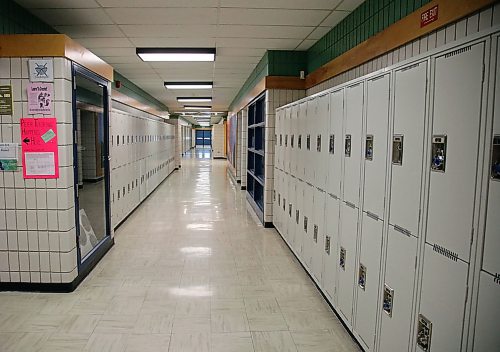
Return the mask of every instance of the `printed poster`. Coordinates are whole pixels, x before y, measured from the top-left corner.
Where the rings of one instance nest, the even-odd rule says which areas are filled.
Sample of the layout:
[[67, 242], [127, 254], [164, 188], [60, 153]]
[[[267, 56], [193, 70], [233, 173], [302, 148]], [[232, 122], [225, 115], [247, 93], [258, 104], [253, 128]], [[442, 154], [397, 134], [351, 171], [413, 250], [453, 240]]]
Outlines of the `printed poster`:
[[53, 115], [53, 83], [29, 83], [27, 88], [28, 106], [28, 114], [42, 114]]
[[12, 86], [8, 85], [3, 85], [1, 86], [0, 87], [0, 115], [12, 115], [13, 113], [13, 103], [12, 90]]
[[30, 59], [28, 64], [29, 68], [29, 77], [31, 82], [53, 82], [54, 78], [53, 67], [53, 59]]
[[23, 177], [27, 179], [35, 178], [41, 178], [50, 179], [59, 177], [57, 122], [56, 118], [21, 118], [21, 136], [22, 150], [23, 172]]
[[0, 171], [17, 171], [18, 165], [18, 143], [0, 143]]

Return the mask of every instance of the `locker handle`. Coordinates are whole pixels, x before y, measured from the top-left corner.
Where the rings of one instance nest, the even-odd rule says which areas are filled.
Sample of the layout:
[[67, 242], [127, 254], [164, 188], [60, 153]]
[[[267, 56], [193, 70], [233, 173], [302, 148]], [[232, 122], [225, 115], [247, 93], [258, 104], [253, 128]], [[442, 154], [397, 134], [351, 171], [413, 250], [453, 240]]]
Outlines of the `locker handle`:
[[369, 211], [366, 211], [366, 215], [371, 218], [377, 221], [380, 219], [379, 216]]
[[354, 209], [356, 208], [355, 204], [352, 203], [347, 201], [344, 201], [345, 204], [350, 207]]
[[397, 225], [393, 225], [394, 229], [399, 232], [405, 235], [409, 236], [411, 235], [411, 231], [408, 230], [404, 228]]

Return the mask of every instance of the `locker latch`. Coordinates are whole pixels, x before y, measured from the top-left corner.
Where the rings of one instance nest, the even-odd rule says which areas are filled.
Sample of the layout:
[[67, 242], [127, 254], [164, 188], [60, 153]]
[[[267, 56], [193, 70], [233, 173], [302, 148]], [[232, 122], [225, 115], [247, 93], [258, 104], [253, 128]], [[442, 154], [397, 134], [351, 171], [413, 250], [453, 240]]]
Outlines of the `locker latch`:
[[314, 226], [313, 237], [314, 242], [317, 243], [318, 237], [318, 225], [315, 224]]
[[420, 313], [418, 317], [417, 340], [417, 346], [423, 351], [430, 351], [430, 347], [432, 330], [432, 322], [426, 318]]
[[345, 271], [345, 264], [346, 256], [346, 252], [345, 248], [341, 247], [340, 250], [339, 266]]
[[304, 232], [307, 233], [308, 224], [308, 220], [307, 216], [304, 216], [303, 226], [304, 228]]
[[281, 206], [281, 196], [282, 195], [278, 194], [278, 206]]
[[292, 205], [293, 204], [289, 203], [289, 210], [288, 208], [289, 212], [289, 216], [291, 219], [292, 213]]
[[351, 135], [349, 134], [345, 136], [345, 155], [346, 157], [350, 157], [351, 155]]
[[294, 148], [294, 136], [292, 133], [290, 142], [291, 148]]
[[302, 137], [299, 133], [298, 138], [298, 149], [301, 149], [302, 142], [302, 138], [300, 137]]
[[282, 146], [282, 134], [280, 134], [279, 143], [280, 146]]
[[276, 201], [276, 190], [273, 190], [273, 199], [275, 203]]
[[296, 211], [296, 222], [297, 226], [299, 224], [300, 214], [299, 210], [297, 208]]
[[500, 135], [495, 135], [493, 138], [492, 152], [491, 169], [491, 178], [495, 180], [500, 180]]
[[331, 237], [328, 235], [326, 235], [325, 242], [325, 251], [329, 256], [330, 254], [330, 247]]
[[358, 276], [358, 286], [363, 290], [365, 290], [366, 286], [366, 267], [362, 264], [360, 263], [359, 267]]
[[394, 165], [402, 165], [403, 153], [403, 146], [404, 136], [402, 135], [395, 135], [393, 136], [392, 163]]
[[317, 152], [321, 152], [321, 135], [318, 135], [317, 138]]
[[310, 150], [310, 135], [308, 134], [306, 138], [306, 149], [309, 150]]
[[283, 204], [282, 202], [283, 211], [286, 211], [286, 200], [287, 199], [283, 198]]
[[329, 136], [329, 154], [334, 154], [335, 150], [335, 138], [333, 134]]
[[446, 158], [447, 136], [443, 135], [436, 135], [432, 137], [432, 151], [431, 170], [438, 172], [445, 172]]
[[285, 135], [285, 147], [289, 146], [288, 145], [288, 135]]
[[373, 160], [373, 155], [374, 139], [373, 135], [367, 135], [366, 138], [365, 155], [365, 159], [368, 160]]
[[383, 304], [383, 311], [390, 317], [392, 317], [393, 304], [394, 294], [394, 290], [391, 288], [386, 284], [384, 285]]

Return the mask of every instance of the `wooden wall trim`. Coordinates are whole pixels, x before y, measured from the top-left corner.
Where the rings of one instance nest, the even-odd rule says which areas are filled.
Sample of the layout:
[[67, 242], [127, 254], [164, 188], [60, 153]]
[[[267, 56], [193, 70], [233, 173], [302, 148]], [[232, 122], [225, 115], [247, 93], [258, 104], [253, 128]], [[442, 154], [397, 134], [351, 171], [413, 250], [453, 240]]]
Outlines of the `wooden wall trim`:
[[[381, 32], [370, 38], [309, 74], [306, 78], [306, 90], [340, 74], [365, 63], [431, 32], [495, 3], [495, 0], [435, 0], [424, 6], [390, 26]], [[420, 17], [422, 13], [438, 4], [439, 7], [438, 20], [420, 29]]]
[[305, 80], [298, 77], [290, 76], [266, 76], [266, 89], [289, 89], [302, 90], [306, 89], [305, 86]]
[[246, 94], [233, 109], [233, 110], [228, 112], [228, 115], [239, 112], [241, 110], [246, 106], [254, 99], [258, 96], [263, 92], [265, 91], [266, 87], [266, 77], [265, 77], [255, 85], [253, 89]]
[[113, 82], [113, 67], [82, 46], [67, 36], [62, 34], [19, 34], [17, 35], [0, 35], [0, 57], [65, 57], [81, 65], [109, 81]]

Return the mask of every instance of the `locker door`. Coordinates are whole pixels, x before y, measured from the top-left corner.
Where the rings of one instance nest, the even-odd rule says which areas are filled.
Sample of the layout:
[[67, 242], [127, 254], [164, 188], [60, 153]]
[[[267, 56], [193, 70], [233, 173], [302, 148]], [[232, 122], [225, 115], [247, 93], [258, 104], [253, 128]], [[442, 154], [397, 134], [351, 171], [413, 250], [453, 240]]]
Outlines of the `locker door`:
[[305, 134], [303, 142], [304, 143], [305, 157], [305, 181], [309, 183], [309, 184], [313, 184], [314, 180], [314, 169], [316, 165], [315, 136], [315, 125], [317, 114], [317, 99], [314, 99], [307, 101], [307, 106], [306, 113], [304, 134]]
[[303, 182], [297, 179], [296, 186], [296, 196], [295, 219], [295, 238], [294, 247], [297, 255], [301, 258], [304, 238], [303, 223], [304, 196], [303, 190], [304, 186]]
[[343, 178], [344, 185], [343, 188], [343, 200], [351, 203], [358, 207], [359, 205], [359, 194], [362, 145], [361, 137], [362, 133], [363, 105], [363, 83], [359, 83], [345, 89], [345, 111], [346, 115], [344, 124], [345, 128], [344, 135], [344, 147], [342, 151], [344, 155]]
[[290, 172], [290, 143], [289, 145], [290, 140], [290, 136], [289, 136], [291, 128], [290, 123], [291, 110], [287, 109], [285, 111], [283, 129], [283, 147], [285, 152], [284, 155], [284, 171], [288, 173]]
[[281, 228], [279, 218], [280, 218], [279, 214], [278, 199], [278, 194], [280, 194], [281, 182], [281, 174], [280, 170], [276, 167], [274, 169], [274, 180], [273, 201], [273, 223], [275, 227], [281, 235]]
[[432, 152], [433, 168], [430, 177], [427, 242], [439, 245], [456, 254], [462, 259], [469, 261], [475, 195], [481, 106], [484, 42], [438, 57], [435, 62], [434, 97]]
[[298, 132], [299, 134], [297, 141], [298, 150], [298, 154], [297, 177], [305, 181], [305, 171], [307, 154], [306, 151], [306, 130], [307, 108], [307, 102], [303, 102], [298, 106], [299, 130]]
[[312, 243], [313, 248], [312, 255], [312, 260], [311, 264], [312, 273], [320, 283], [322, 278], [323, 257], [324, 249], [325, 227], [325, 193], [315, 188], [314, 193], [314, 203]]
[[[424, 327], [430, 325], [425, 321], [429, 321], [431, 325], [430, 342], [430, 351], [435, 352], [453, 352], [460, 351], [467, 289], [467, 284], [468, 264], [460, 260], [455, 261], [435, 251], [431, 245], [425, 244], [424, 266], [421, 295], [420, 314], [417, 318], [417, 325]], [[420, 336], [425, 336], [424, 330], [417, 327], [416, 337], [421, 330]], [[417, 342], [425, 340], [419, 338]]]
[[385, 198], [386, 160], [387, 150], [387, 139], [389, 124], [390, 81], [390, 73], [367, 81], [367, 95], [366, 99], [367, 109], [364, 158], [365, 162], [364, 193], [364, 210], [375, 214], [380, 218], [384, 217]]
[[355, 286], [357, 290], [357, 303], [356, 308], [355, 329], [370, 351], [374, 349], [374, 341], [378, 308], [377, 310], [379, 284], [380, 264], [382, 241], [383, 221], [371, 217], [363, 213], [362, 227], [361, 232], [361, 242], [359, 260], [358, 266], [356, 272], [356, 281]]
[[283, 231], [283, 235], [288, 242], [288, 236], [288, 227], [287, 214], [287, 210], [289, 199], [289, 182], [290, 182], [288, 174], [287, 175], [284, 171], [283, 176], [283, 191], [281, 201], [281, 207], [280, 211], [281, 215], [281, 224]]
[[312, 260], [313, 220], [313, 200], [314, 188], [306, 184], [304, 186], [304, 205], [303, 214], [304, 214], [302, 223], [303, 225], [303, 241], [302, 254], [302, 258], [310, 273], [311, 269]]
[[415, 264], [417, 249], [417, 238], [413, 236], [409, 236], [397, 231], [391, 226], [389, 227], [386, 262], [385, 263], [385, 276], [383, 289], [383, 296], [382, 307], [378, 309], [381, 315], [380, 351], [409, 351], [410, 336], [413, 319], [412, 318], [412, 307], [414, 287], [415, 268]]
[[277, 209], [276, 213], [278, 217], [279, 228], [280, 232], [283, 237], [286, 235], [284, 231], [283, 223], [282, 206], [282, 202], [284, 191], [284, 172], [280, 171], [279, 172], [279, 191], [277, 195], [277, 201], [276, 199]]
[[494, 111], [493, 131], [492, 140], [491, 154], [489, 158], [490, 166], [490, 176], [488, 200], [486, 229], [484, 249], [483, 265], [483, 269], [491, 273], [500, 273], [500, 256], [497, 254], [500, 247], [500, 236], [497, 234], [500, 227], [500, 217], [496, 215], [499, 213], [500, 205], [500, 59], [500, 37], [497, 40], [497, 63], [494, 75], [495, 84]]
[[338, 248], [338, 238], [340, 210], [340, 205], [339, 200], [328, 195], [326, 198], [325, 229], [325, 244], [323, 256], [323, 264], [322, 285], [332, 303], [336, 301], [336, 295], [335, 291], [336, 285], [337, 268], [338, 254], [337, 256]]
[[282, 156], [281, 147], [279, 143], [279, 138], [281, 133], [282, 123], [282, 119], [283, 111], [285, 110], [277, 110], [276, 112], [275, 127], [275, 165], [277, 168], [281, 168], [281, 162]]
[[392, 174], [391, 187], [389, 223], [397, 226], [407, 231], [413, 235], [418, 236], [418, 228], [420, 201], [423, 155], [427, 76], [427, 62], [422, 62], [395, 72], [394, 85], [394, 123], [391, 147], [391, 170]]
[[353, 304], [354, 274], [355, 264], [357, 231], [358, 219], [358, 209], [352, 207], [343, 202], [341, 205], [341, 227], [339, 239], [339, 249], [337, 254], [338, 276], [337, 295], [338, 303], [338, 307], [347, 322], [351, 323]]
[[500, 334], [497, 332], [500, 324], [500, 306], [498, 299], [500, 296], [500, 290], [499, 279], [481, 270], [480, 279], [479, 296], [475, 330], [474, 347], [473, 352], [488, 352], [492, 351], [492, 348], [500, 346]]
[[339, 198], [341, 197], [342, 160], [342, 156], [344, 152], [344, 142], [342, 138], [343, 134], [342, 130], [344, 114], [344, 89], [334, 92], [330, 95], [329, 126], [329, 134], [327, 143], [328, 147], [328, 169], [327, 176], [328, 180], [327, 185], [327, 191]]
[[314, 150], [316, 153], [316, 163], [314, 181], [315, 186], [323, 190], [326, 190], [326, 183], [327, 165], [328, 161], [327, 157], [328, 149], [328, 133], [329, 125], [328, 121], [329, 107], [329, 95], [328, 94], [318, 97], [316, 121], [312, 122], [316, 127], [314, 142]]
[[290, 127], [291, 125], [290, 132], [289, 140], [290, 150], [290, 171], [291, 175], [296, 176], [297, 168], [297, 122], [298, 124], [296, 110], [289, 108], [290, 114]]
[[289, 245], [293, 247], [295, 242], [296, 231], [295, 220], [295, 213], [294, 215], [296, 204], [296, 179], [290, 176], [289, 177], [289, 181], [288, 198], [287, 203], [288, 202], [285, 216], [287, 224], [288, 232], [288, 237]]

